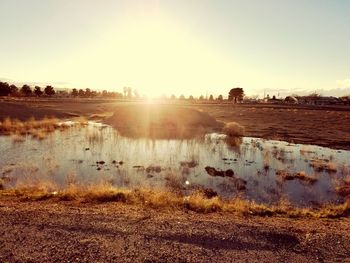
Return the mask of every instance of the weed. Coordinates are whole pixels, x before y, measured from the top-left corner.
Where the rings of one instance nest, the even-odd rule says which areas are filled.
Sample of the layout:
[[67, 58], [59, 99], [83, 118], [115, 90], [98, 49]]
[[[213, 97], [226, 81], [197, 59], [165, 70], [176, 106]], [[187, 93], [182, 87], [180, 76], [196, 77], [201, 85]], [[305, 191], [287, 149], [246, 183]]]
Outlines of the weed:
[[317, 180], [318, 179], [314, 177], [307, 174], [303, 171], [293, 174], [290, 173], [284, 170], [278, 170], [277, 172], [276, 170], [276, 175], [283, 180], [291, 180], [298, 179], [302, 181], [304, 181], [310, 184], [312, 184], [316, 182]]
[[318, 172], [325, 171], [329, 173], [333, 173], [337, 172], [337, 167], [334, 163], [327, 160], [322, 160], [316, 159], [318, 160], [312, 160], [310, 164], [311, 168], [312, 166], [314, 170]]
[[244, 136], [245, 132], [245, 128], [241, 125], [235, 122], [229, 122], [224, 126], [223, 131], [227, 136], [232, 137], [239, 137]]

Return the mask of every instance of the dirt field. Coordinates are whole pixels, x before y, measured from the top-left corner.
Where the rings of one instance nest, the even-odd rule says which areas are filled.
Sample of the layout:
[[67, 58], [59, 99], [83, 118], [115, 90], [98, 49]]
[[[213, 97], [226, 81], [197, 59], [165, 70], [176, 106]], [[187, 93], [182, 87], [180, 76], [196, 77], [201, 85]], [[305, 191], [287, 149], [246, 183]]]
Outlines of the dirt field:
[[198, 106], [198, 108], [208, 112], [217, 119], [223, 121], [235, 121], [245, 126], [247, 136], [258, 137], [269, 139], [285, 140], [290, 142], [308, 144], [314, 144], [339, 149], [345, 149], [350, 150], [350, 107], [331, 107], [284, 105], [267, 105], [260, 104], [256, 105], [239, 105], [235, 106], [229, 105], [218, 105]]
[[350, 258], [350, 219], [326, 220], [249, 217], [238, 217], [218, 213], [212, 214], [199, 214], [188, 212], [159, 211], [117, 203], [93, 204], [55, 203], [45, 201], [32, 203], [0, 200], [0, 262], [171, 262], [349, 262]]
[[[248, 105], [206, 104], [182, 104], [181, 106], [191, 107], [205, 111], [218, 120], [226, 122], [235, 121], [246, 127], [246, 136], [260, 137], [268, 139], [273, 139], [284, 140], [295, 143], [314, 144], [333, 148], [350, 150], [350, 107], [344, 107], [340, 106], [334, 107], [305, 106], [291, 105], [266, 105], [262, 104]], [[0, 103], [0, 119], [8, 117], [24, 120], [31, 117], [42, 118], [45, 116], [53, 116], [61, 118], [70, 118], [80, 116], [84, 116], [88, 118], [101, 119], [112, 115], [117, 107], [133, 104], [137, 107], [137, 103], [131, 102], [107, 100], [69, 99], [63, 99], [59, 100], [55, 99], [18, 101], [4, 101], [4, 98]]]

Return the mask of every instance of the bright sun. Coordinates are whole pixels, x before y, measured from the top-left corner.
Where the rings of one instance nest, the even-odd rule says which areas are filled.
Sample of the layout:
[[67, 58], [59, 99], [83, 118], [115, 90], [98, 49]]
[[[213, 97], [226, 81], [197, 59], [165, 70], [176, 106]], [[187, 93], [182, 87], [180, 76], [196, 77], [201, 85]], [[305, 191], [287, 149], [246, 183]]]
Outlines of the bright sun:
[[84, 50], [77, 54], [75, 61], [80, 61], [79, 65], [74, 66], [74, 74], [83, 74], [88, 81], [93, 84], [97, 82], [101, 84], [115, 82], [119, 90], [121, 85], [128, 86], [139, 91], [141, 95], [146, 95], [150, 97], [175, 94], [196, 95], [205, 93], [205, 87], [214, 87], [231, 77], [229, 72], [231, 67], [227, 61], [188, 32], [180, 29], [180, 27], [164, 18], [157, 18], [151, 19], [144, 19], [143, 23], [130, 21], [125, 22], [122, 27], [115, 29], [105, 38], [100, 41], [96, 41], [96, 47]]

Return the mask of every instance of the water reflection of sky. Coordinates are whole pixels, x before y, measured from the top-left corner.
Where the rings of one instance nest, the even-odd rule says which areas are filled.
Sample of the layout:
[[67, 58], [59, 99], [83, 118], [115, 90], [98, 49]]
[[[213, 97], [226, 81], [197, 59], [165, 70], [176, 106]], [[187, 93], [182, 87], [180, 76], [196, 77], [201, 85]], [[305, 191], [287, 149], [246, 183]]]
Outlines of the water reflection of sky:
[[[211, 188], [223, 197], [228, 198], [238, 195], [260, 202], [273, 202], [284, 198], [295, 204], [302, 205], [319, 204], [327, 202], [341, 202], [334, 190], [340, 179], [348, 175], [350, 155], [350, 151], [341, 151], [315, 146], [291, 144], [284, 142], [245, 137], [237, 146], [228, 145], [221, 135], [212, 134], [189, 140], [165, 140], [133, 139], [120, 136], [117, 131], [108, 126], [90, 123], [87, 127], [73, 126], [63, 132], [57, 131], [49, 135], [46, 139], [39, 141], [28, 136], [23, 143], [14, 143], [11, 137], [0, 136], [0, 145], [2, 176], [11, 179], [7, 187], [28, 183], [44, 181], [51, 182], [62, 187], [68, 179], [74, 177], [79, 184], [92, 184], [102, 181], [107, 181], [119, 187], [165, 187], [170, 177], [185, 189], [200, 187]], [[232, 169], [237, 177], [247, 181], [246, 190], [240, 192], [236, 189], [233, 178], [209, 176], [205, 170], [206, 165], [222, 170]], [[291, 173], [303, 172], [318, 179], [316, 183], [310, 184], [297, 179], [284, 181], [275, 174], [279, 170], [285, 170]], [[338, 172], [315, 171], [309, 162], [314, 159], [321, 159], [335, 163]], [[161, 166], [161, 172], [147, 171], [141, 167], [147, 168], [151, 166]], [[193, 168], [185, 167], [179, 163], [192, 162], [199, 164]], [[106, 164], [95, 164], [102, 161]]]

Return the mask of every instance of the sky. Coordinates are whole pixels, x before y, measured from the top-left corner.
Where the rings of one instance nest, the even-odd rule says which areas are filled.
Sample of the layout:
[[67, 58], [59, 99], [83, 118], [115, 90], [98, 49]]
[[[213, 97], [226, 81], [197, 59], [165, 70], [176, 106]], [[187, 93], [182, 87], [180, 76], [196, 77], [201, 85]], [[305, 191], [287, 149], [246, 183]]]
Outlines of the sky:
[[149, 97], [174, 94], [178, 96], [182, 94], [196, 96], [210, 94], [226, 96], [231, 88], [242, 87], [247, 95], [269, 95], [308, 94], [316, 91], [325, 95], [341, 96], [350, 94], [350, 1], [345, 0], [142, 0], [13, 0], [0, 0], [0, 80], [20, 84], [24, 83], [44, 85], [48, 84], [63, 88], [87, 88], [98, 90], [122, 91], [125, 86]]

